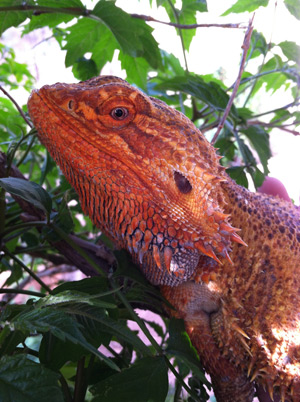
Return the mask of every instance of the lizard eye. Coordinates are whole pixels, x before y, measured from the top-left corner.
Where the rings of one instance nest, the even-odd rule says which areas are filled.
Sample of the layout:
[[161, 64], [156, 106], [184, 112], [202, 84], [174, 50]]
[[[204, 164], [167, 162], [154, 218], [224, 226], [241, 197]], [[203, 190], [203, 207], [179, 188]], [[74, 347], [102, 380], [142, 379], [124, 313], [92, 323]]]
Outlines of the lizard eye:
[[186, 194], [190, 193], [192, 189], [192, 186], [187, 178], [179, 172], [175, 171], [174, 174], [174, 179], [177, 187], [181, 193]]
[[123, 107], [117, 107], [112, 110], [110, 114], [116, 120], [123, 120], [127, 117], [129, 113], [128, 109], [127, 109]]

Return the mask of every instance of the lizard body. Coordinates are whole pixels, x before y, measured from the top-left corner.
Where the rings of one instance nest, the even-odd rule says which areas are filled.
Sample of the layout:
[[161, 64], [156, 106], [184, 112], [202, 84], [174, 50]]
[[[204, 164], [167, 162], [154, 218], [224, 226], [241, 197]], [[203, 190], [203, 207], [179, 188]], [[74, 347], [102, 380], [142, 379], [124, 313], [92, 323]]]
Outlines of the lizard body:
[[160, 101], [149, 97], [119, 78], [104, 76], [76, 84], [54, 84], [33, 92], [28, 104], [30, 115], [39, 133], [39, 137], [79, 195], [83, 211], [119, 246], [128, 249], [150, 282], [161, 287], [161, 292], [177, 310], [169, 313], [184, 319], [187, 330], [212, 381], [217, 400], [224, 402], [252, 401], [254, 394], [254, 381], [266, 387], [271, 397], [278, 395], [282, 401], [300, 401], [300, 324], [299, 307], [300, 213], [292, 204], [261, 194], [253, 194], [235, 184], [220, 165], [216, 151], [188, 118]]

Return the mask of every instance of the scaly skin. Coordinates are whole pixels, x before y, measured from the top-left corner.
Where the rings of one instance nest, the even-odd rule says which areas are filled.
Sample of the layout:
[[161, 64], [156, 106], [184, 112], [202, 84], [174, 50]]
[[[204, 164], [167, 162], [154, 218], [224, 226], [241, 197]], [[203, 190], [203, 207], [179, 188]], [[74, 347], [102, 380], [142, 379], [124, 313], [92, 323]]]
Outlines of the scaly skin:
[[199, 131], [185, 116], [158, 100], [149, 97], [119, 78], [104, 76], [76, 84], [54, 84], [33, 92], [28, 103], [30, 115], [39, 133], [39, 137], [79, 195], [83, 210], [119, 247], [128, 249], [150, 282], [161, 287], [162, 294], [177, 308], [169, 313], [183, 318], [188, 332], [213, 383], [218, 402], [253, 401], [255, 383], [264, 385], [272, 396], [288, 401], [300, 401], [300, 323], [299, 319], [300, 289], [299, 263], [300, 259], [300, 215], [298, 210], [287, 202], [260, 194], [253, 194], [235, 184], [219, 164], [219, 156]]

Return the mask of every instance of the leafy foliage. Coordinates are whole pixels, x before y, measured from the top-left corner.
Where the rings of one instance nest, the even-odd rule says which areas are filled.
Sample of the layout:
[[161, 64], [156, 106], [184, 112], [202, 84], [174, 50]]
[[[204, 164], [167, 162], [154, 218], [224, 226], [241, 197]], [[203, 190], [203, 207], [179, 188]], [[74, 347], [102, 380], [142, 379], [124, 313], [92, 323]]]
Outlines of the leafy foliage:
[[[1, 306], [0, 323], [0, 400], [29, 401], [150, 401], [178, 400], [181, 388], [185, 390], [182, 399], [190, 401], [207, 401], [210, 385], [205, 377], [198, 357], [180, 320], [165, 318], [164, 303], [157, 289], [151, 286], [134, 266], [125, 252], [112, 250], [111, 241], [100, 234], [88, 219], [83, 217], [77, 196], [71, 188], [12, 102], [5, 94], [0, 98], [0, 234], [1, 252], [0, 271], [6, 278], [0, 290], [4, 295]], [[0, 0], [0, 36], [10, 27], [18, 27], [24, 35], [47, 26], [65, 54], [65, 66], [70, 66], [76, 79], [84, 80], [101, 73], [102, 68], [117, 55], [128, 81], [185, 113], [208, 137], [212, 136], [227, 106], [232, 87], [227, 87], [218, 71], [205, 76], [189, 72], [187, 61], [183, 66], [174, 55], [159, 46], [153, 35], [153, 30], [142, 17], [128, 14], [113, 1], [104, 0], [94, 1], [94, 8], [90, 11], [81, 0], [27, 0]], [[227, 119], [216, 144], [230, 175], [240, 184], [247, 186], [250, 180], [259, 187], [268, 171], [268, 161], [271, 155], [269, 140], [273, 128], [297, 132], [300, 123], [299, 102], [299, 46], [294, 42], [269, 43], [261, 32], [254, 31], [239, 89]], [[0, 81], [11, 94], [20, 86], [29, 92], [34, 86], [34, 79], [27, 66], [18, 62], [15, 52], [7, 47], [1, 37], [0, 50]], [[157, 5], [164, 8], [172, 24], [194, 25], [207, 10], [206, 0], [183, 0], [179, 9], [174, 0], [157, 0]], [[289, 105], [273, 110], [265, 109], [259, 112], [252, 107], [263, 91], [275, 96], [284, 88], [292, 99]], [[224, 15], [255, 10], [268, 4], [267, 0], [237, 0]], [[186, 56], [197, 29], [169, 28], [177, 31], [183, 51]], [[143, 322], [133, 310], [137, 307], [151, 310], [162, 316], [158, 323], [152, 316]], [[294, 18], [300, 19], [299, 0], [285, 0], [284, 4]], [[76, 268], [91, 277], [81, 280], [65, 280]], [[175, 384], [167, 384], [170, 370], [176, 376]], [[132, 328], [132, 320], [138, 324], [139, 332]], [[154, 331], [159, 338], [153, 338]]]

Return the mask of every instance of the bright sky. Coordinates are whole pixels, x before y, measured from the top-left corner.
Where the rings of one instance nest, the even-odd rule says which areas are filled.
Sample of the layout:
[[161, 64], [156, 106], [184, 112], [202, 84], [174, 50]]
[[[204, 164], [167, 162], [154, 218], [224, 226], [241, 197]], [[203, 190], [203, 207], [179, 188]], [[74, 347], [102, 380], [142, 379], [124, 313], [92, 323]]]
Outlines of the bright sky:
[[[225, 83], [231, 85], [237, 77], [244, 31], [238, 29], [202, 28], [197, 30], [197, 34], [187, 56], [189, 69], [200, 74], [212, 73], [222, 68], [222, 74], [225, 78]], [[15, 50], [19, 62], [29, 63], [32, 72], [37, 78], [37, 87], [59, 81], [70, 82], [74, 80], [71, 70], [64, 67], [64, 55], [54, 39], [44, 40], [51, 35], [45, 30], [35, 32], [20, 39], [19, 33], [12, 28], [3, 35], [3, 42]], [[278, 131], [272, 134], [272, 147], [274, 156], [271, 160], [269, 165], [272, 176], [279, 178], [285, 185], [291, 197], [299, 204], [300, 186], [300, 181], [296, 178], [300, 170], [299, 145], [300, 138], [287, 133]], [[286, 9], [282, 1], [270, 0], [269, 6], [259, 8], [255, 14], [254, 25], [257, 30], [263, 32], [266, 39], [276, 43], [286, 40], [297, 41], [300, 45], [300, 24]], [[222, 19], [218, 17], [236, 1], [226, 0], [219, 1], [207, 0], [209, 13], [198, 13], [198, 22], [209, 23], [223, 23], [248, 22], [249, 14], [235, 14]], [[155, 28], [154, 35], [161, 47], [172, 53], [182, 60], [182, 52], [179, 38], [176, 34], [174, 29], [160, 24], [152, 23], [152, 27]], [[147, 1], [129, 0], [131, 1], [118, 0], [116, 4], [123, 7], [126, 12], [150, 15], [159, 20], [168, 20], [166, 13], [162, 7], [158, 9], [150, 8]], [[282, 106], [291, 101], [283, 91], [274, 95], [267, 93], [257, 106], [263, 111]], [[125, 77], [116, 56], [112, 62], [103, 69], [103, 74], [113, 74]], [[17, 97], [20, 103], [25, 103], [28, 95], [25, 91], [20, 91]], [[96, 1], [83, 0], [83, 3], [92, 8]]]

